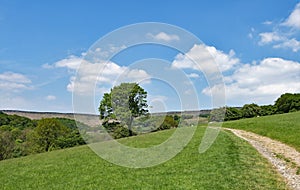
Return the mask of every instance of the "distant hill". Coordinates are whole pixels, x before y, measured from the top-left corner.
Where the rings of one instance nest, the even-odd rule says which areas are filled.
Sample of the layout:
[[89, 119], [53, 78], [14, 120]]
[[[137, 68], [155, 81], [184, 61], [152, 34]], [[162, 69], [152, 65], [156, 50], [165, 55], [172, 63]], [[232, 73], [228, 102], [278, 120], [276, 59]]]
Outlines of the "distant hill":
[[11, 110], [1, 110], [2, 112], [7, 114], [10, 115], [17, 115], [25, 117], [32, 119], [52, 118], [60, 118], [75, 119], [80, 121], [83, 123], [92, 127], [96, 126], [100, 124], [99, 116], [98, 115], [88, 114], [79, 114], [67, 113], [49, 112], [37, 112], [29, 111]]
[[[0, 110], [1, 111], [9, 115], [17, 115], [25, 117], [32, 119], [51, 118], [62, 118], [75, 119], [74, 117], [75, 115], [76, 119], [83, 123], [92, 127], [94, 127], [100, 124], [99, 115], [89, 114], [80, 114], [68, 113], [48, 112], [37, 112], [31, 111], [11, 110]], [[153, 113], [153, 115], [157, 116], [169, 114], [170, 115], [176, 115], [174, 114], [181, 115], [192, 115], [197, 118], [200, 114], [204, 115], [210, 113], [210, 110], [192, 110], [190, 111], [182, 111], [184, 112], [177, 111], [163, 112], [157, 113]]]

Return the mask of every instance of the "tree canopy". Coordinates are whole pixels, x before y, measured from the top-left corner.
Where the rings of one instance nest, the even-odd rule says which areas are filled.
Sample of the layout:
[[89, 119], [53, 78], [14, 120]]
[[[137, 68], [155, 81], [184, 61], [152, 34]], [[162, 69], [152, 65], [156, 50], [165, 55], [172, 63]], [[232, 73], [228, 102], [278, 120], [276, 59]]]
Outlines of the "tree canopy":
[[[64, 118], [56, 118], [36, 120], [32, 120], [28, 118], [21, 116], [13, 115], [9, 115], [0, 111], [0, 160], [17, 157], [29, 155], [29, 154], [43, 152], [52, 150], [57, 149], [72, 147], [79, 145], [86, 144], [81, 134], [86, 134], [84, 130], [89, 130], [89, 127], [82, 123], [78, 122], [76, 124], [75, 120]], [[83, 129], [80, 134], [79, 130]]]
[[276, 110], [277, 108], [277, 113], [287, 113], [293, 111], [299, 111], [300, 109], [300, 95], [299, 93], [297, 94], [286, 93], [282, 95], [276, 100], [275, 104]]
[[261, 109], [259, 105], [253, 103], [251, 104], [246, 104], [242, 107], [241, 112], [242, 110], [242, 116], [245, 118], [249, 118], [256, 117], [261, 115]]
[[44, 118], [40, 120], [39, 121], [37, 126], [34, 130], [32, 135], [32, 140], [40, 151], [42, 152], [51, 150], [52, 148], [54, 149], [59, 146], [59, 142], [58, 139], [64, 137], [68, 136], [67, 135], [70, 131], [70, 129], [63, 125], [57, 120], [52, 118]]
[[300, 94], [298, 93], [293, 94], [289, 93], [284, 93], [286, 94], [283, 94], [276, 100], [274, 105], [264, 105], [260, 106], [256, 104], [252, 103], [253, 104], [245, 104], [242, 108], [226, 107], [225, 107], [214, 109], [210, 112], [210, 116], [209, 117], [210, 121], [226, 121], [239, 119], [246, 118], [271, 115], [276, 114], [292, 112], [296, 111], [300, 111]]
[[134, 118], [137, 117], [148, 114], [148, 107], [146, 97], [147, 99], [147, 92], [141, 87], [136, 83], [122, 83], [118, 86], [116, 86], [111, 89], [110, 93], [105, 93], [100, 103], [99, 109], [100, 115], [100, 119], [104, 119], [103, 126], [107, 127], [112, 125], [107, 125], [111, 120], [115, 120], [123, 125], [128, 127], [130, 137], [132, 134], [131, 126]]

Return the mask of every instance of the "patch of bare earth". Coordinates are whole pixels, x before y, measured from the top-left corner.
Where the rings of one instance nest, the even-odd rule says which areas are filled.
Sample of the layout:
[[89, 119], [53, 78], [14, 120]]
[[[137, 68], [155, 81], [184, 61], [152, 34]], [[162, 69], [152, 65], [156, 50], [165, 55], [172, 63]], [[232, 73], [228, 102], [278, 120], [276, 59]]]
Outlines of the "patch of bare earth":
[[258, 152], [268, 159], [272, 164], [279, 172], [285, 179], [287, 183], [291, 188], [296, 190], [300, 190], [300, 153], [293, 148], [287, 145], [275, 140], [249, 132], [241, 130], [225, 128], [232, 132], [237, 136], [249, 142], [252, 146], [258, 150]]

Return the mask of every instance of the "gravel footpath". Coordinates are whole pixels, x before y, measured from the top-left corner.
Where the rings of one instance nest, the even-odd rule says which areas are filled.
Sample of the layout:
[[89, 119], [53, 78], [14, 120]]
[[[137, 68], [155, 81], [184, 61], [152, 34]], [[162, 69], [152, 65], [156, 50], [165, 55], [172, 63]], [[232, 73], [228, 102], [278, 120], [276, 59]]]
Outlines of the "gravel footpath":
[[293, 148], [282, 143], [278, 141], [273, 140], [267, 137], [264, 137], [253, 133], [240, 130], [225, 128], [232, 132], [237, 136], [249, 142], [253, 147], [257, 149], [260, 154], [267, 158], [285, 179], [287, 183], [291, 188], [296, 190], [300, 190], [300, 153]]

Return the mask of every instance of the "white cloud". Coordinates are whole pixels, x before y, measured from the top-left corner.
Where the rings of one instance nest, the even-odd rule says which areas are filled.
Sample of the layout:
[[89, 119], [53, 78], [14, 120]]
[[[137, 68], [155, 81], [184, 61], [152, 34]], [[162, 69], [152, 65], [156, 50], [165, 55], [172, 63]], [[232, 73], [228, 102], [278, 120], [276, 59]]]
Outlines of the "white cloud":
[[5, 72], [1, 74], [0, 75], [0, 80], [12, 82], [23, 83], [31, 83], [31, 80], [26, 77], [25, 75], [17, 73], [11, 72]]
[[270, 25], [274, 23], [271, 21], [266, 21], [262, 23], [265, 25]]
[[189, 78], [199, 78], [199, 75], [196, 73], [191, 73], [187, 75]]
[[[300, 41], [296, 39], [297, 35], [298, 33], [299, 35], [300, 23], [300, 3], [298, 3], [295, 8], [292, 12], [285, 21], [275, 24], [274, 25], [275, 25], [271, 32], [263, 32], [259, 34], [260, 39], [258, 43], [260, 45], [265, 45], [272, 44], [272, 47], [277, 49], [281, 48], [282, 49], [290, 49], [294, 52], [298, 52], [300, 49]], [[271, 21], [267, 21], [263, 24], [269, 25], [273, 25]]]
[[281, 36], [275, 32], [268, 32], [264, 33], [261, 33], [259, 34], [260, 38], [259, 44], [262, 45], [268, 44], [274, 42], [283, 40], [283, 37]]
[[0, 109], [24, 109], [28, 107], [29, 103], [26, 99], [25, 101], [24, 97], [19, 94], [25, 90], [30, 90], [34, 88], [31, 85], [31, 80], [25, 75], [19, 73], [11, 72], [2, 72], [4, 73], [0, 73]]
[[56, 100], [56, 96], [52, 95], [49, 95], [44, 98], [48, 101], [51, 101]]
[[[279, 58], [267, 58], [256, 64], [247, 64], [243, 65], [238, 69], [231, 75], [226, 77], [226, 98], [229, 103], [237, 105], [241, 105], [246, 103], [253, 102], [261, 104], [270, 104], [274, 100], [284, 93], [289, 92], [293, 93], [300, 92], [300, 63], [298, 62], [286, 60]], [[209, 96], [212, 92], [218, 94], [218, 86], [213, 86], [210, 88], [206, 88], [201, 92]]]
[[161, 32], [155, 35], [150, 33], [148, 33], [147, 36], [154, 39], [155, 40], [160, 41], [164, 41], [168, 42], [173, 41], [178, 41], [180, 40], [179, 36], [178, 36], [174, 34], [168, 34], [164, 32]]
[[54, 66], [47, 63], [46, 63], [42, 65], [42, 68], [46, 69], [50, 69], [54, 68]]
[[103, 48], [98, 47], [96, 48], [83, 53], [82, 52], [82, 57], [87, 56], [91, 58], [91, 57], [97, 60], [106, 60], [111, 56], [112, 56], [116, 53], [122, 51], [122, 50], [127, 48], [127, 46], [125, 45], [116, 46], [112, 44], [109, 44], [105, 47], [101, 47]]
[[[106, 86], [110, 86], [116, 83], [125, 82], [138, 82], [142, 80], [150, 77], [146, 71], [138, 69], [131, 69], [125, 66], [120, 66], [113, 62], [103, 62], [91, 63], [79, 57], [71, 56], [70, 57], [59, 61], [54, 63], [54, 67], [67, 68], [75, 74], [71, 76], [69, 84], [67, 86], [67, 91], [78, 93], [82, 95], [87, 95], [96, 92], [104, 93], [103, 92], [104, 89], [110, 89]], [[75, 73], [76, 69], [78, 73]]]
[[70, 56], [70, 57], [63, 59], [55, 63], [54, 66], [55, 67], [59, 68], [60, 67], [65, 67], [72, 70], [76, 70], [79, 67], [83, 60], [82, 59], [82, 58], [74, 56]]
[[300, 41], [299, 41], [294, 38], [292, 39], [290, 39], [283, 42], [279, 44], [272, 46], [275, 48], [285, 48], [292, 49], [293, 52], [298, 52], [300, 49]]
[[235, 52], [232, 50], [230, 50], [229, 54], [227, 54], [219, 50], [212, 46], [207, 46], [203, 44], [196, 45], [196, 43], [185, 55], [181, 54], [178, 54], [172, 64], [172, 68], [173, 67], [184, 69], [191, 69], [201, 71], [205, 73], [211, 74], [216, 72], [219, 70], [223, 72], [231, 69], [236, 65], [239, 63], [239, 59], [235, 57]]
[[289, 26], [295, 28], [300, 29], [300, 3], [298, 3], [293, 11], [286, 20], [283, 24], [287, 26]]
[[0, 88], [1, 90], [16, 91], [27, 89], [31, 89], [32, 87], [30, 86], [31, 82], [31, 81], [28, 77], [24, 75], [19, 73], [9, 72], [5, 72], [0, 74]]

